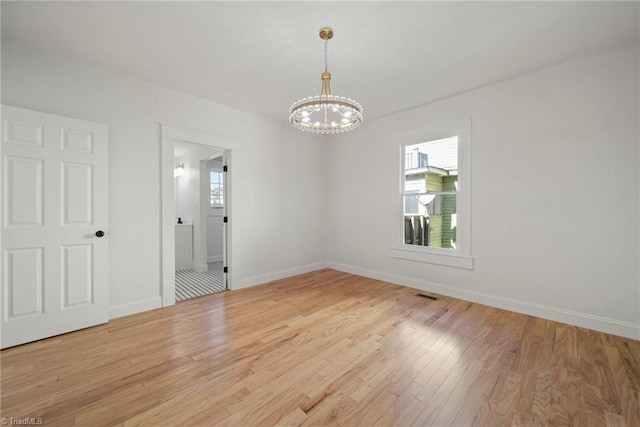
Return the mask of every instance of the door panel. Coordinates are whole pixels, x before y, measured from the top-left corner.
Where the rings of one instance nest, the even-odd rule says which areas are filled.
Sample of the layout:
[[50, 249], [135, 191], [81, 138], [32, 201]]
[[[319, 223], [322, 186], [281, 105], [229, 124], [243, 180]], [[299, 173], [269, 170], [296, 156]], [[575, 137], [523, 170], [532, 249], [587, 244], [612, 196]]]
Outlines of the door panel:
[[93, 137], [92, 133], [76, 131], [68, 129], [62, 129], [63, 135], [62, 141], [63, 141], [61, 149], [68, 151], [75, 151], [89, 153], [93, 153]]
[[21, 226], [42, 226], [43, 191], [42, 160], [16, 157], [6, 157], [3, 180], [5, 184], [5, 192], [6, 226], [10, 227]]
[[2, 287], [1, 319], [3, 348], [106, 322], [108, 318], [108, 232], [101, 239], [96, 236], [96, 230], [107, 230], [107, 127], [101, 124], [12, 107], [3, 106], [2, 161], [3, 168]]
[[63, 209], [63, 217], [65, 225], [74, 224], [92, 224], [92, 214], [91, 210], [93, 205], [92, 182], [93, 170], [90, 164], [63, 163], [62, 183], [63, 193], [62, 203]]
[[64, 309], [78, 305], [91, 304], [93, 297], [92, 247], [92, 245], [71, 245], [63, 247], [62, 267], [63, 275], [64, 303]]
[[9, 306], [10, 310], [8, 314], [9, 319], [14, 319], [25, 316], [43, 314], [43, 308], [44, 293], [43, 284], [43, 248], [26, 248], [6, 251], [5, 260], [6, 281], [8, 286]]
[[10, 118], [5, 118], [4, 123], [4, 143], [21, 145], [41, 147], [43, 143], [42, 139], [43, 137], [43, 125], [36, 123], [23, 122]]

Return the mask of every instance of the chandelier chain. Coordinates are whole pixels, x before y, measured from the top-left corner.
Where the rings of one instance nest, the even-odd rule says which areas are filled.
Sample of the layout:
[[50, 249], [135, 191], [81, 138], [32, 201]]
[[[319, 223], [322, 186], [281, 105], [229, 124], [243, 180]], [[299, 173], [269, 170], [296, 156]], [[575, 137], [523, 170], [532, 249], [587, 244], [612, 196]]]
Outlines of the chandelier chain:
[[325, 72], [328, 72], [328, 65], [327, 67], [328, 59], [328, 40], [324, 40], [324, 56], [325, 68]]

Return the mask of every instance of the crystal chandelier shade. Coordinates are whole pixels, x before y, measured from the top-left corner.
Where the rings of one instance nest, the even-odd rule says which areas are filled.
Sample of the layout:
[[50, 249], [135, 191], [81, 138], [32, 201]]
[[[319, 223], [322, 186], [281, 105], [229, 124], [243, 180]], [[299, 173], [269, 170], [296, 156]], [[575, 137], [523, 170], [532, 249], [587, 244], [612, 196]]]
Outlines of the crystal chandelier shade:
[[304, 98], [294, 103], [290, 108], [289, 122], [299, 129], [313, 133], [328, 134], [346, 132], [356, 128], [363, 122], [363, 108], [358, 102], [352, 99], [331, 94], [330, 84], [331, 78], [327, 65], [327, 41], [333, 37], [333, 30], [328, 27], [322, 27], [319, 32], [320, 38], [324, 40], [324, 49], [325, 71], [321, 74], [322, 84], [321, 95]]

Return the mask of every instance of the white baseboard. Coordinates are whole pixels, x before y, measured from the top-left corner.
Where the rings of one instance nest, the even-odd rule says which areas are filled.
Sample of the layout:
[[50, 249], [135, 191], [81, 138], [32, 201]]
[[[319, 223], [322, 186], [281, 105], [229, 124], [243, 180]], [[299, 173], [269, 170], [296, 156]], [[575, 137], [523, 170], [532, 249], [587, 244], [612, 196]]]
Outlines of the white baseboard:
[[638, 340], [640, 339], [640, 324], [632, 323], [559, 308], [485, 293], [466, 290], [425, 280], [418, 279], [332, 262], [328, 262], [325, 267], [358, 275], [435, 293], [485, 305], [568, 324]]
[[245, 278], [238, 286], [234, 286], [233, 289], [239, 289], [253, 286], [266, 283], [277, 280], [322, 269], [327, 267], [326, 263], [322, 262], [320, 263], [310, 264], [293, 268], [276, 271], [261, 275]]
[[196, 262], [192, 263], [192, 269], [196, 272], [204, 272], [208, 271], [208, 266], [205, 262], [204, 264], [195, 263]]
[[215, 262], [219, 262], [223, 261], [223, 255], [216, 255], [214, 256], [209, 256], [207, 257], [207, 261], [208, 263]]
[[129, 315], [151, 310], [162, 307], [162, 299], [159, 295], [155, 297], [115, 306], [109, 308], [109, 319], [113, 319]]

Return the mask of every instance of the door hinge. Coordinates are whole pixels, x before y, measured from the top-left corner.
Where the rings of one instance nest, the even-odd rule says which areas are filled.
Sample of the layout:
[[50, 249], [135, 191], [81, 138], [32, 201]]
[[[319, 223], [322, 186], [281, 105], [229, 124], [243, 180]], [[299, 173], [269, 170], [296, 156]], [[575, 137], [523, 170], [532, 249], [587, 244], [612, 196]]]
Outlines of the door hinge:
[[223, 172], [227, 172], [228, 171], [228, 167], [229, 166], [225, 165], [223, 167]]
[[226, 223], [228, 223], [228, 217], [226, 216], [223, 217], [223, 222]]
[[224, 268], [223, 266], [223, 271], [224, 273], [228, 273], [228, 268], [226, 265]]

